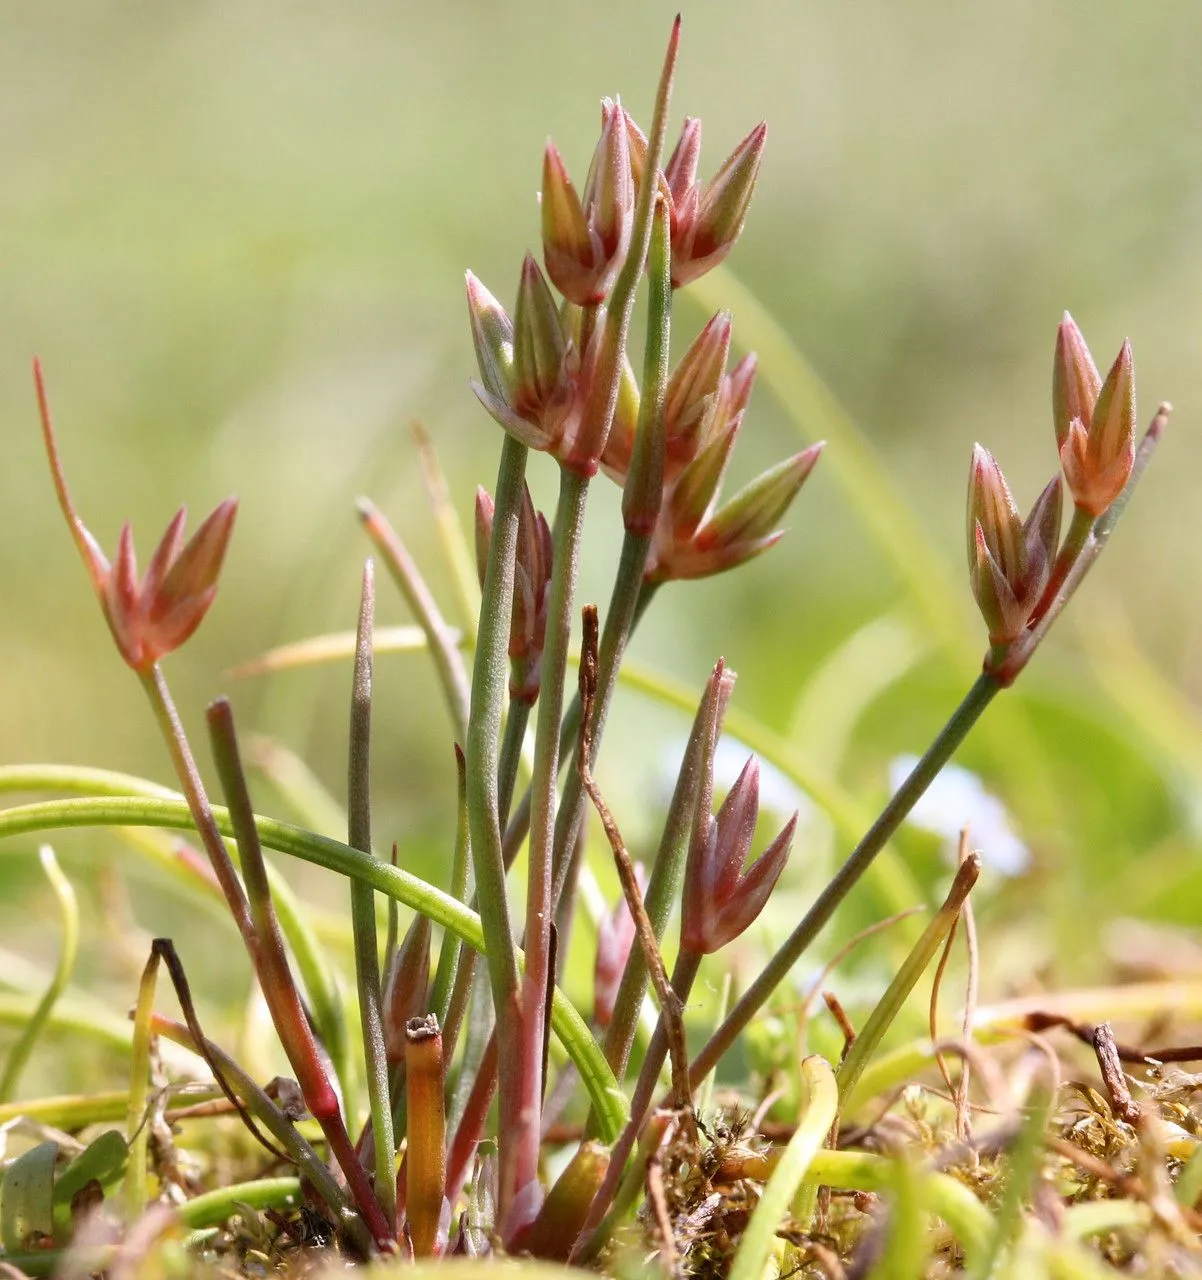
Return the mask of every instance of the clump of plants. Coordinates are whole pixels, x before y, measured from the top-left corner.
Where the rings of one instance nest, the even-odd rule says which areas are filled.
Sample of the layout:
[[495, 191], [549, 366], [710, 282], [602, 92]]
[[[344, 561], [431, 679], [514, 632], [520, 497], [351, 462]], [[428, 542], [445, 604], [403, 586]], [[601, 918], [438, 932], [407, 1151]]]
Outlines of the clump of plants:
[[[946, 953], [981, 867], [966, 840], [949, 892], [859, 1029], [829, 1001], [845, 1032], [843, 1056], [785, 1055], [776, 1088], [797, 1100], [789, 1121], [771, 1120], [769, 1082], [747, 1080], [740, 1110], [713, 1101], [713, 1071], [786, 987], [787, 978], [993, 700], [1018, 678], [1104, 547], [1168, 420], [1164, 405], [1138, 441], [1133, 361], [1126, 343], [1104, 377], [1067, 315], [1055, 340], [1052, 410], [1060, 467], [1024, 518], [994, 457], [978, 444], [971, 455], [967, 512], [968, 583], [989, 635], [982, 671], [917, 763], [789, 934], [701, 1041], [684, 1016], [697, 975], [755, 924], [787, 864], [797, 820], [759, 836], [760, 767], [753, 755], [721, 798], [714, 765], [736, 679], [719, 655], [699, 699], [659, 843], [647, 868], [634, 863], [596, 774], [629, 640], [648, 610], [666, 608], [688, 580], [737, 569], [770, 550], [824, 446], [814, 443], [728, 496], [723, 484], [757, 375], [754, 354], [731, 365], [732, 315], [721, 310], [693, 337], [674, 323], [674, 294], [721, 264], [743, 231], [766, 141], [760, 124], [703, 180], [700, 120], [688, 118], [671, 152], [666, 141], [680, 23], [674, 27], [647, 130], [617, 100], [604, 102], [596, 151], [580, 188], [552, 143], [543, 154], [541, 256], [523, 261], [512, 312], [469, 272], [467, 312], [480, 373], [474, 394], [502, 430], [496, 488], [475, 498], [478, 625], [466, 640], [447, 622], [414, 561], [380, 510], [361, 502], [364, 529], [416, 615], [450, 713], [460, 803], [447, 822], [448, 878], [435, 886], [409, 872], [404, 844], [375, 853], [370, 779], [376, 573], [368, 561], [354, 645], [345, 843], [256, 814], [232, 703], [218, 698], [205, 722], [224, 806], [209, 799], [163, 665], [212, 608], [237, 506], [224, 501], [187, 541], [182, 509], [140, 570], [128, 524], [110, 558], [87, 530], [68, 488], [40, 367], [36, 381], [46, 448], [58, 500], [116, 644], [157, 720], [180, 790], [96, 770], [0, 769], [4, 788], [69, 795], [0, 812], [0, 835], [78, 826], [173, 828], [189, 834], [161, 855], [197, 892], [221, 898], [235, 922], [293, 1079], [262, 1081], [205, 1031], [188, 992], [186, 947], [155, 941], [132, 1014], [130, 1089], [116, 1099], [17, 1105], [40, 1140], [11, 1155], [0, 1191], [0, 1259], [9, 1273], [147, 1275], [404, 1264], [419, 1259], [516, 1259], [678, 1275], [1095, 1275], [1140, 1253], [1123, 1232], [1144, 1232], [1166, 1268], [1196, 1254], [1199, 1119], [1192, 1082], [1146, 1079], [1143, 1103], [1121, 1096], [1117, 1050], [1095, 1047], [1109, 1091], [1066, 1096], [1046, 1042], [998, 1063], [981, 1046], [1045, 1029], [1028, 1009], [967, 1010], [961, 1037], [917, 1044], [900, 1057], [877, 1050], [918, 978]], [[328, 868], [345, 878], [354, 967], [354, 1006], [345, 1007], [330, 958], [266, 850]], [[592, 1010], [576, 1007], [558, 986], [584, 869], [599, 847], [613, 860], [624, 895], [598, 929]], [[263, 1153], [202, 1194], [181, 1168], [173, 1123], [234, 1112]], [[605, 609], [578, 601], [577, 581], [590, 489], [621, 487], [622, 553]], [[72, 892], [47, 848], [42, 859], [63, 905], [68, 941], [58, 977], [9, 1052], [2, 1090], [9, 1098], [70, 974]], [[164, 1041], [203, 1060], [206, 1094], [183, 1105], [165, 1076]], [[526, 470], [554, 465], [560, 486], [553, 514], [535, 510]], [[173, 983], [184, 1021], [157, 1012], [160, 971]], [[125, 1124], [79, 1144], [66, 1133], [119, 1116]], [[947, 1096], [911, 1083], [937, 1061]], [[635, 306], [646, 308], [644, 351], [629, 347]], [[524, 885], [511, 871], [524, 850]]]

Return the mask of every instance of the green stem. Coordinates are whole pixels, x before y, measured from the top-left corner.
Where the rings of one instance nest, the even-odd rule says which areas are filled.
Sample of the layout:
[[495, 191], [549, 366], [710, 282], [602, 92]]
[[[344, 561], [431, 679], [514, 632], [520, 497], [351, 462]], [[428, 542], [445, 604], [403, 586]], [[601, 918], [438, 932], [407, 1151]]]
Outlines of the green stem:
[[[396, 1230], [395, 1144], [390, 1101], [389, 1072], [384, 1032], [383, 1005], [374, 893], [370, 887], [355, 879], [350, 887], [355, 966], [375, 1164], [375, 1196], [395, 1238]], [[370, 742], [372, 695], [372, 635], [374, 619], [374, 573], [370, 559], [364, 569], [351, 698], [348, 777], [348, 844], [371, 858]]]
[[883, 1037], [915, 985], [934, 957], [955, 924], [967, 897], [979, 875], [981, 863], [978, 855], [972, 854], [961, 864], [945, 901], [896, 973], [851, 1046], [837, 1073], [840, 1099], [845, 1099], [852, 1093], [870, 1059], [878, 1049]]
[[[713, 707], [705, 700], [699, 708], [684, 752], [660, 842], [644, 897], [644, 906], [657, 942], [662, 940], [670, 916], [679, 899], [685, 861], [699, 795], [707, 741], [712, 740], [716, 724], [721, 724], [731, 686], [728, 679], [721, 687]], [[632, 947], [623, 973], [604, 1045], [607, 1060], [620, 1080], [625, 1073], [649, 976], [648, 963], [641, 947]]]
[[214, 821], [211, 807], [185, 733], [160, 666], [156, 664], [149, 672], [139, 673], [145, 691], [149, 699], [195, 825], [234, 920], [253, 960], [257, 946], [255, 928], [250, 906], [232, 861]]
[[[554, 906], [552, 899], [552, 860], [555, 830], [556, 783], [559, 770], [559, 742], [572, 614], [589, 479], [565, 466], [560, 473], [560, 492], [553, 533], [552, 569], [535, 737], [525, 939], [527, 963], [524, 979], [518, 1057], [510, 1063], [501, 1057], [500, 1096], [504, 1107], [507, 1093], [513, 1090], [518, 1095], [510, 1104], [518, 1119], [516, 1129], [502, 1132], [501, 1172], [510, 1171], [508, 1186], [503, 1175], [499, 1195], [499, 1213], [502, 1223], [515, 1196], [529, 1183], [537, 1180], [541, 1130], [542, 1070], [546, 992], [552, 979], [550, 971], [550, 931]], [[510, 1167], [504, 1155], [505, 1143], [513, 1143], [514, 1163]], [[526, 1222], [512, 1224], [514, 1231], [526, 1227]]]
[[[526, 732], [532, 705], [524, 699], [510, 701], [502, 742], [499, 768], [498, 809], [500, 822], [503, 827], [507, 824], [517, 777], [521, 764]], [[505, 858], [506, 866], [510, 866], [512, 861], [507, 848]]]
[[[503, 1058], [511, 1071], [518, 1061], [520, 998], [518, 966], [509, 913], [500, 819], [499, 750], [504, 699], [508, 676], [508, 650], [512, 612], [518, 517], [523, 494], [527, 448], [505, 434], [496, 484], [493, 526], [488, 551], [472, 679], [472, 694], [466, 746], [466, 791], [470, 841], [487, 962]], [[500, 1122], [502, 1132], [515, 1132], [520, 1125], [514, 1109], [520, 1094], [514, 1089], [502, 1092]], [[508, 1185], [504, 1169], [500, 1176], [501, 1187]]]
[[737, 1003], [692, 1064], [689, 1075], [696, 1080], [709, 1072], [789, 973], [869, 866], [961, 743], [1002, 686], [989, 673], [982, 673], [930, 746], [866, 834], [820, 894], [817, 900]]
[[482, 925], [487, 943], [488, 966], [497, 1015], [511, 1025], [518, 985], [517, 965], [507, 901], [499, 815], [499, 745], [503, 704], [508, 675], [508, 647], [511, 616], [518, 515], [523, 488], [527, 449], [506, 433], [503, 443], [496, 488], [493, 529], [489, 547], [472, 679], [472, 693], [466, 747], [466, 791], [470, 839]]
[[278, 1177], [233, 1184], [193, 1197], [175, 1209], [182, 1226], [193, 1231], [225, 1223], [243, 1206], [258, 1209], [274, 1208], [281, 1209], [296, 1207], [302, 1202], [301, 1180], [295, 1177]]
[[1054, 602], [1071, 570], [1086, 548], [1095, 523], [1095, 517], [1075, 506], [1069, 530], [1058, 553], [1047, 585], [1027, 625], [1035, 626]]
[[[428, 1002], [428, 1011], [434, 1014], [443, 1030], [443, 1049], [448, 1059], [453, 1056], [454, 1042], [448, 1042], [446, 1031], [448, 1010], [461, 950], [460, 942], [453, 934], [445, 933], [440, 947], [438, 963]], [[461, 750], [457, 745], [455, 751], [457, 771], [457, 816], [456, 841], [449, 887], [451, 897], [461, 902], [466, 901], [469, 854], [465, 759]]]
[[[242, 766], [230, 703], [222, 698], [212, 703], [207, 713], [214, 759], [228, 804], [232, 829], [238, 846], [254, 930], [253, 943], [248, 948], [273, 1023], [310, 1113], [320, 1126], [330, 1148], [330, 1154], [343, 1173], [357, 1207], [379, 1247], [387, 1248], [393, 1240], [393, 1228], [382, 1210], [347, 1132], [340, 1103], [291, 972], [280, 928], [273, 906], [260, 840]], [[215, 816], [210, 806], [209, 820], [221, 844]]]

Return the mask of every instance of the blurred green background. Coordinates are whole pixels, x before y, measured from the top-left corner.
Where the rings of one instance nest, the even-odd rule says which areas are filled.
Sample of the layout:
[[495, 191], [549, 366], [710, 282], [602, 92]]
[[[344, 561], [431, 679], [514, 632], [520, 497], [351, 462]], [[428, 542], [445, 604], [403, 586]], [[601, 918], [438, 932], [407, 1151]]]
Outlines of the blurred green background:
[[[757, 198], [729, 270], [761, 299], [850, 412], [950, 574], [944, 616], [956, 657], [938, 645], [862, 708], [879, 655], [794, 713], [809, 677], [870, 620], [898, 610], [916, 645], [933, 629], [828, 456], [800, 498], [783, 545], [736, 575], [666, 591], [634, 645], [638, 661], [698, 687], [719, 652], [741, 673], [735, 705], [783, 735], [809, 728], [793, 749], [870, 806], [885, 795], [888, 759], [921, 750], [966, 688], [981, 641], [962, 567], [964, 484], [973, 441], [993, 448], [1025, 508], [1056, 467], [1048, 391], [1056, 322], [1070, 308], [1104, 367], [1131, 336], [1144, 420], [1165, 397], [1178, 406], [1172, 431], [1112, 545], [1048, 648], [963, 757], [1007, 803], [1034, 856], [1034, 874], [1015, 888], [989, 887], [1013, 929], [995, 942], [1023, 983], [1060, 948], [1059, 970], [1079, 979], [1107, 966], [1099, 920], [1122, 913], [1196, 920], [1202, 893], [1195, 827], [1202, 746], [1191, 703], [1202, 691], [1194, 657], [1201, 623], [1195, 411], [1202, 389], [1202, 102], [1196, 83], [1202, 9], [1187, 0], [1152, 5], [751, 0], [739, 6], [688, 4], [671, 131], [687, 112], [705, 118], [704, 174], [762, 117], [770, 132]], [[223, 671], [274, 644], [351, 625], [365, 545], [352, 500], [369, 492], [414, 549], [447, 609], [454, 605], [426, 509], [408, 423], [428, 425], [466, 519], [476, 483], [492, 485], [500, 435], [466, 389], [473, 370], [461, 275], [468, 266], [510, 300], [523, 251], [536, 245], [541, 145], [552, 134], [576, 176], [588, 165], [602, 95], [618, 94], [644, 126], [674, 5], [619, 0], [606, 3], [121, 4], [76, 0], [69, 4], [0, 4], [0, 418], [4, 428], [0, 758], [99, 764], [167, 780], [167, 765], [134, 679], [119, 664], [53, 501], [37, 431], [28, 359], [41, 354], [77, 504], [106, 547], [131, 517], [144, 555], [180, 501], [198, 514], [232, 490], [243, 504], [219, 600], [197, 638], [168, 664], [184, 717], [199, 735], [204, 701], [230, 685]], [[398, 839], [415, 869], [440, 879], [449, 851], [453, 773], [442, 705], [426, 661], [410, 655], [380, 660], [377, 726], [378, 839]], [[329, 666], [232, 688], [243, 727], [281, 737], [341, 795], [349, 671]], [[604, 781], [640, 838], [655, 826], [649, 776], [686, 721], [630, 692], [616, 710]], [[764, 367], [734, 466], [736, 483], [831, 428], [819, 413], [795, 423]], [[619, 539], [616, 492], [598, 484], [582, 592], [604, 602]], [[47, 896], [24, 841], [2, 861], [7, 927]], [[77, 834], [61, 842], [71, 870], [112, 863], [111, 841]], [[799, 894], [843, 841], [815, 839], [790, 880]], [[687, 295], [678, 303], [678, 352], [706, 317]], [[933, 845], [911, 840], [921, 881], [943, 883]], [[553, 466], [534, 460], [536, 498], [553, 501]], [[844, 714], [855, 723], [840, 758], [824, 758]], [[386, 584], [380, 621], [409, 620]], [[145, 929], [159, 930], [157, 901], [135, 908]]]

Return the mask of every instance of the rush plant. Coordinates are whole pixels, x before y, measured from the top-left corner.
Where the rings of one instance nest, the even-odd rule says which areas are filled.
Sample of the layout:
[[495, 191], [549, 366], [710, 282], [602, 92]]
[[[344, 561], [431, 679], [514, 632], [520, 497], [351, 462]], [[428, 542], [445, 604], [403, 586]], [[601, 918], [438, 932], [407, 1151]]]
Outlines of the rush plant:
[[[700, 120], [688, 118], [671, 153], [665, 145], [680, 23], [674, 26], [646, 132], [617, 99], [602, 103], [600, 135], [582, 185], [550, 142], [542, 159], [541, 258], [525, 257], [511, 312], [469, 271], [466, 308], [479, 371], [474, 395], [502, 431], [496, 487], [475, 497], [475, 546], [480, 588], [478, 626], [466, 643], [445, 621], [415, 562], [378, 509], [360, 504], [365, 530], [417, 615], [452, 715], [460, 810], [447, 818], [450, 879], [438, 888], [413, 877], [402, 845], [389, 861], [374, 854], [370, 783], [375, 578], [368, 561], [354, 649], [345, 843], [255, 815], [230, 701], [213, 702], [206, 723], [225, 807], [210, 802], [163, 666], [212, 608], [237, 507], [222, 502], [186, 544], [182, 509], [140, 573], [128, 524], [110, 561], [84, 525], [68, 488], [40, 366], [34, 370], [45, 445], [58, 500], [122, 659], [140, 682], [176, 774], [180, 794], [114, 775], [12, 770], [4, 783], [79, 794], [0, 812], [3, 836], [85, 824], [186, 828], [200, 841], [205, 861], [180, 854], [202, 892], [220, 894], [235, 922], [299, 1092], [291, 1105], [207, 1038], [191, 1005], [183, 966], [169, 942], [156, 943], [139, 1002], [129, 1131], [120, 1145], [126, 1234], [76, 1238], [75, 1264], [116, 1258], [147, 1219], [143, 1125], [151, 1037], [174, 1039], [204, 1058], [218, 1086], [261, 1142], [296, 1175], [228, 1189], [219, 1206], [285, 1204], [301, 1190], [348, 1259], [508, 1253], [559, 1262], [600, 1259], [640, 1203], [665, 1266], [701, 1270], [662, 1186], [665, 1162], [701, 1169], [708, 1138], [697, 1100], [707, 1078], [766, 1005], [994, 699], [1016, 680], [1104, 547], [1168, 420], [1163, 406], [1138, 444], [1132, 352], [1126, 343], [1104, 379], [1067, 314], [1055, 342], [1052, 408], [1060, 467], [1024, 519], [995, 458], [978, 444], [971, 455], [967, 517], [968, 583], [989, 635], [982, 670], [916, 765], [793, 929], [695, 1052], [690, 1052], [683, 1011], [704, 958], [724, 951], [756, 922], [787, 864], [797, 819], [759, 836], [760, 764], [750, 757], [724, 797], [715, 796], [715, 760], [736, 678], [718, 655], [697, 709], [658, 846], [648, 868], [635, 867], [595, 776], [626, 647], [643, 617], [696, 578], [740, 568], [780, 540], [782, 521], [821, 457], [822, 443], [796, 452], [727, 498], [722, 486], [757, 376], [754, 354], [731, 365], [733, 318], [724, 310], [683, 340], [674, 319], [674, 292], [709, 273], [736, 245], [752, 200], [767, 135], [761, 123], [703, 180]], [[901, 1001], [952, 930], [980, 867], [966, 854], [948, 897], [841, 1067], [812, 1056], [802, 1066], [806, 1104], [789, 1146], [755, 1167], [765, 1191], [732, 1266], [739, 1276], [763, 1275], [783, 1215], [813, 1224], [818, 1187], [890, 1188], [898, 1203], [932, 1206], [954, 1228], [964, 1264], [1043, 1249], [936, 1170], [894, 1166], [835, 1150], [830, 1136]], [[331, 968], [265, 848], [331, 868], [346, 877], [361, 1050], [353, 1052]], [[557, 989], [595, 810], [625, 893], [598, 939], [593, 1024]], [[63, 1159], [43, 1146], [11, 1165], [3, 1190], [5, 1261], [27, 1267], [37, 1249], [69, 1245], [74, 1221], [62, 1209]], [[583, 533], [593, 484], [621, 487], [622, 548], [609, 600], [600, 617], [576, 599]], [[571, 1088], [589, 1101], [576, 1147], [551, 1175], [546, 1137]], [[154, 979], [166, 963], [186, 1015], [182, 1025], [154, 1012]], [[554, 513], [535, 510], [525, 473], [553, 464], [559, 483]], [[630, 349], [631, 319], [642, 293], [647, 337], [640, 360]], [[195, 1228], [210, 1221], [193, 1203], [177, 1212]], [[526, 849], [526, 882], [515, 891], [512, 863]], [[377, 930], [380, 895], [390, 906], [387, 936]], [[649, 998], [655, 1029], [637, 1048]], [[400, 937], [397, 903], [417, 913]], [[1065, 493], [1074, 509], [1062, 532]]]

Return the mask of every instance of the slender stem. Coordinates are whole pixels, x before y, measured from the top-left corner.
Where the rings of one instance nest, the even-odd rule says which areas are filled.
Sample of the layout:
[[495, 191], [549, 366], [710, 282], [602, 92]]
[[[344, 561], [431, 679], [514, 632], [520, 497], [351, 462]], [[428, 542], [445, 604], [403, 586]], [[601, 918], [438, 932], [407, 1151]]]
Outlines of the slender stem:
[[518, 983], [517, 965], [508, 909], [500, 829], [498, 784], [500, 727], [508, 672], [508, 651], [518, 517], [528, 450], [506, 433], [503, 443], [495, 496], [494, 520], [488, 555], [472, 679], [472, 694], [466, 746], [466, 793], [471, 847], [494, 1001], [500, 1019], [513, 1013]]
[[[504, 830], [503, 847], [506, 865], [510, 865], [517, 855], [529, 831], [531, 793], [527, 790], [513, 812]], [[566, 763], [572, 756], [570, 746], [579, 732], [581, 709], [579, 697], [575, 696], [564, 715], [560, 730], [560, 760]], [[661, 584], [642, 583], [631, 624], [628, 633], [632, 635]], [[562, 895], [563, 889], [561, 881], [564, 874], [562, 863], [557, 871], [556, 892], [557, 901]], [[602, 644], [604, 653], [607, 633], [603, 629]]]
[[[312, 1010], [314, 1020], [346, 1091], [347, 1043], [345, 1019], [334, 970], [320, 947], [312, 927], [289, 885], [274, 867], [267, 867], [271, 896], [290, 951], [295, 958]], [[55, 768], [16, 766], [0, 768], [0, 791], [64, 791], [79, 795], [145, 796], [178, 799], [181, 793], [132, 775], [97, 769], [59, 766]], [[198, 885], [203, 893], [221, 895], [221, 887], [212, 875], [197, 876], [191, 864], [172, 857], [159, 859], [160, 866], [183, 879], [190, 888]], [[320, 824], [302, 816], [312, 830], [321, 830]]]
[[[350, 886], [355, 965], [375, 1163], [375, 1194], [392, 1233], [396, 1235], [395, 1150], [384, 1027], [383, 1000], [375, 910], [375, 896], [371, 887], [356, 880]], [[348, 777], [348, 845], [371, 857], [370, 743], [373, 669], [372, 658], [372, 634], [374, 618], [374, 570], [370, 558], [364, 568], [351, 698]]]
[[427, 584], [405, 545], [383, 513], [368, 498], [359, 498], [357, 508], [364, 528], [402, 592], [426, 638], [429, 651], [436, 668], [451, 715], [457, 737], [462, 738], [467, 728], [470, 697], [467, 677], [458, 644], [456, 631], [447, 624]]
[[[531, 710], [531, 703], [524, 699], [511, 700], [505, 726], [501, 749], [499, 771], [498, 803], [499, 817], [502, 826], [507, 824], [517, 777], [521, 763], [525, 737]], [[512, 859], [506, 849], [506, 866], [511, 865]]]
[[[670, 915], [678, 900], [699, 789], [706, 740], [712, 735], [711, 715], [720, 720], [731, 688], [731, 679], [727, 676], [720, 686], [719, 701], [715, 707], [704, 701], [694, 721], [682, 760], [664, 828], [644, 897], [644, 905], [657, 942], [662, 940]], [[604, 1044], [606, 1059], [620, 1079], [625, 1073], [649, 974], [644, 952], [632, 949], [622, 977]]]
[[959, 867], [945, 901], [894, 976], [840, 1065], [837, 1074], [840, 1098], [845, 1098], [850, 1094], [902, 1005], [957, 921], [961, 910], [980, 873], [981, 863], [979, 855], [970, 853]]
[[[499, 749], [504, 698], [508, 675], [508, 648], [512, 611], [518, 518], [523, 492], [527, 448], [505, 433], [496, 485], [493, 527], [488, 552], [472, 680], [472, 694], [466, 748], [466, 790], [470, 839], [487, 960], [503, 1060], [511, 1072], [518, 1062], [520, 998], [518, 966], [508, 907], [499, 810]], [[520, 1095], [516, 1088], [501, 1093], [501, 1131], [511, 1133], [518, 1129], [516, 1110]], [[499, 1178], [502, 1187], [514, 1185], [503, 1169]], [[502, 1149], [502, 1159], [513, 1147], [507, 1143]]]
[[800, 922], [738, 1002], [690, 1066], [693, 1079], [701, 1078], [714, 1066], [787, 975], [851, 890], [967, 735], [1002, 686], [994, 676], [983, 672], [877, 819]]
[[[229, 807], [230, 818], [240, 854], [253, 926], [255, 942], [251, 955], [270, 1014], [309, 1111], [321, 1127], [332, 1156], [341, 1169], [358, 1208], [380, 1248], [391, 1247], [393, 1231], [378, 1202], [346, 1128], [339, 1101], [291, 972], [277, 917], [273, 907], [260, 840], [242, 766], [230, 703], [220, 698], [210, 706], [207, 715], [214, 758]], [[215, 816], [210, 808], [209, 819], [220, 840]]]
[[1095, 522], [1095, 516], [1075, 506], [1068, 533], [1057, 555], [1049, 580], [1039, 601], [1028, 622], [1028, 626], [1036, 625], [1056, 599], [1068, 575], [1088, 544]]
[[589, 768], [596, 697], [597, 665], [597, 618], [595, 606], [586, 606], [584, 610], [584, 632], [580, 669], [580, 691], [583, 713], [577, 773], [598, 814], [611, 847], [624, 896], [659, 1003], [662, 1018], [667, 1034], [672, 1073], [674, 1102], [677, 1107], [688, 1107], [691, 1095], [683, 1018], [683, 1005], [670, 982], [659, 947], [660, 940], [648, 915], [630, 856], [616, 822]]
[[181, 722], [160, 666], [156, 664], [149, 672], [139, 674], [168, 750], [185, 799], [230, 911], [253, 960], [257, 949], [255, 928], [247, 898], [213, 816], [213, 812]]
[[[448, 1059], [453, 1056], [454, 1042], [448, 1043], [445, 1030], [455, 976], [461, 952], [461, 944], [451, 933], [445, 933], [441, 944], [437, 968], [430, 992], [427, 1011], [434, 1014], [443, 1028], [443, 1052]], [[462, 750], [456, 744], [455, 751], [457, 778], [457, 816], [456, 840], [449, 887], [450, 896], [460, 901], [466, 901], [469, 855], [465, 760]]]
[[[499, 1210], [502, 1224], [514, 1197], [537, 1178], [541, 1139], [542, 1063], [545, 1034], [544, 1008], [550, 981], [550, 939], [554, 905], [552, 899], [552, 859], [555, 829], [556, 785], [559, 768], [559, 741], [573, 604], [588, 491], [588, 478], [564, 466], [560, 473], [560, 491], [553, 532], [552, 576], [550, 585], [535, 738], [525, 938], [526, 958], [520, 1030], [520, 1056], [514, 1065], [501, 1058], [501, 1099], [513, 1087], [519, 1091], [516, 1129], [502, 1134], [502, 1149], [508, 1141], [514, 1148], [514, 1165], [502, 1158], [502, 1175], [508, 1168], [513, 1181], [500, 1183]], [[512, 1223], [514, 1231], [528, 1224]]]

